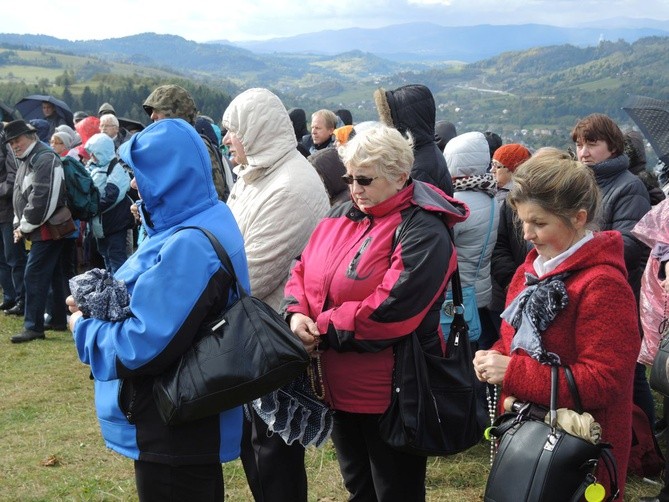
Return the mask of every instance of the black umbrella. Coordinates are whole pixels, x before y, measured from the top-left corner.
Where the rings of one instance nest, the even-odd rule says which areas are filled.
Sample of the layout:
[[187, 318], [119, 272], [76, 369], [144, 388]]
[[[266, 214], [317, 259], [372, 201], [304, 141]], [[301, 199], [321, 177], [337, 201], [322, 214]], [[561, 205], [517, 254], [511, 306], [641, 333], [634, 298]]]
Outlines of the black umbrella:
[[0, 102], [0, 120], [4, 122], [9, 122], [16, 119], [15, 118], [14, 110], [1, 101]]
[[129, 131], [141, 131], [146, 127], [140, 122], [132, 119], [121, 117], [117, 117], [120, 127], [122, 127]]
[[666, 164], [669, 162], [669, 102], [647, 97], [635, 95], [630, 95], [622, 107], [639, 128], [651, 145], [660, 160]]
[[21, 114], [26, 121], [33, 119], [40, 119], [44, 118], [42, 111], [42, 102], [46, 101], [53, 104], [58, 115], [63, 118], [70, 127], [74, 127], [73, 120], [73, 113], [65, 102], [49, 95], [31, 95], [22, 99], [16, 104], [16, 108]]

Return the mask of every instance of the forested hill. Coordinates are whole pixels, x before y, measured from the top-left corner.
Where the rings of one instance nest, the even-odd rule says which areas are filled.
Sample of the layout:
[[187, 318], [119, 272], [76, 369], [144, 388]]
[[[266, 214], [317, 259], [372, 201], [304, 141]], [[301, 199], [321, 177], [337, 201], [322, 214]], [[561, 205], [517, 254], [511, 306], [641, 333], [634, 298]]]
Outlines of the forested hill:
[[113, 100], [119, 114], [142, 119], [141, 100], [153, 86], [169, 81], [178, 81], [195, 91], [204, 112], [219, 120], [231, 96], [246, 88], [256, 86], [268, 87], [280, 95], [287, 107], [300, 106], [310, 113], [319, 107], [350, 108], [356, 121], [377, 118], [371, 94], [378, 86], [390, 89], [410, 83], [423, 83], [432, 90], [438, 105], [438, 118], [455, 122], [459, 130], [494, 130], [509, 140], [522, 138], [527, 144], [560, 143], [578, 118], [595, 111], [610, 114], [624, 126], [633, 125], [620, 107], [628, 94], [639, 94], [669, 101], [669, 37], [646, 37], [633, 42], [603, 42], [591, 47], [559, 45], [505, 53], [470, 64], [459, 62], [430, 63], [397, 63], [360, 50], [334, 55], [295, 54], [256, 54], [245, 49], [190, 42], [175, 36], [146, 34], [103, 41], [78, 42], [74, 52], [72, 42], [37, 36], [0, 35], [0, 101], [12, 105], [25, 94], [46, 93], [65, 98], [74, 108], [94, 111], [101, 102]]

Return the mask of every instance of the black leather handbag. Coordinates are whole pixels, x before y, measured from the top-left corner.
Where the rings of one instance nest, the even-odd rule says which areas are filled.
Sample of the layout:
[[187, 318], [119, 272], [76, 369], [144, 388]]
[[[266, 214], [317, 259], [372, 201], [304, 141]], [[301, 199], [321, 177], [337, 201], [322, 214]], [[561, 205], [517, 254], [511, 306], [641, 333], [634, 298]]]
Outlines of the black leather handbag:
[[206, 229], [198, 227], [183, 227], [199, 229], [207, 235], [236, 287], [239, 299], [212, 322], [202, 326], [194, 344], [185, 352], [175, 364], [154, 380], [153, 393], [159, 414], [166, 424], [175, 425], [212, 415], [248, 402], [275, 390], [291, 381], [304, 371], [310, 359], [299, 338], [293, 334], [285, 320], [269, 306], [260, 300], [248, 295], [238, 280], [229, 257], [214, 235]]
[[[543, 419], [529, 413], [529, 409], [536, 409], [536, 405], [525, 406], [517, 413], [506, 413], [499, 417], [490, 431], [491, 436], [499, 438], [498, 448], [486, 486], [484, 502], [555, 502], [580, 501], [590, 486], [597, 486], [594, 472], [601, 459], [606, 467], [611, 481], [611, 492], [606, 501], [618, 498], [616, 465], [608, 443], [594, 443], [566, 432], [556, 427], [558, 377], [559, 367], [553, 365], [551, 375], [551, 391], [550, 410], [551, 424], [546, 423]], [[576, 412], [583, 413], [575, 384], [569, 371], [567, 379], [574, 399]]]
[[665, 396], [669, 397], [669, 329], [665, 329], [664, 331], [651, 367], [649, 382], [652, 389], [657, 391]]
[[439, 356], [425, 352], [418, 337], [413, 333], [395, 346], [395, 359], [391, 403], [379, 420], [380, 437], [391, 447], [412, 454], [427, 456], [445, 456], [466, 450], [481, 441], [483, 434], [483, 424], [479, 423], [476, 410], [476, 392], [475, 375], [467, 325], [463, 318], [462, 295], [459, 273], [456, 268], [452, 279], [455, 313], [447, 343], [447, 356]]

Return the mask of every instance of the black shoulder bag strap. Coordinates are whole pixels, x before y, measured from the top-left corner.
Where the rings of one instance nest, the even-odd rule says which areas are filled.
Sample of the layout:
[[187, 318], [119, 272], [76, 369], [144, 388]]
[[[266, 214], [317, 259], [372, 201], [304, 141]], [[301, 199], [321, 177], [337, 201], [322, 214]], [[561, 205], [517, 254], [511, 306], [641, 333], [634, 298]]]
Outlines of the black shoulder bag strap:
[[[453, 320], [450, 329], [449, 340], [454, 339], [454, 343], [457, 347], [461, 336], [466, 335], [468, 340], [468, 326], [464, 317], [464, 303], [460, 276], [459, 271], [459, 266], [456, 266], [450, 280], [453, 299]], [[455, 249], [455, 241], [453, 228], [449, 227], [448, 229], [454, 251]]]
[[[606, 499], [608, 502], [618, 498], [619, 494], [617, 470], [617, 464], [613, 455], [610, 450], [610, 445], [608, 446], [602, 446], [600, 459], [603, 463], [608, 473], [611, 485], [611, 493]], [[567, 382], [574, 404], [575, 411], [581, 415], [583, 412], [582, 401], [572, 372], [569, 366], [563, 366]], [[551, 413], [557, 405], [557, 391], [559, 367], [552, 366]], [[575, 493], [572, 502], [576, 502], [580, 500], [588, 486], [595, 482], [596, 478], [592, 474], [588, 474], [579, 488]], [[555, 399], [555, 404], [552, 400]]]
[[185, 229], [194, 229], [199, 230], [205, 234], [214, 248], [219, 259], [230, 277], [240, 299], [245, 296], [249, 296], [248, 293], [238, 280], [234, 267], [227, 253], [213, 233], [203, 227], [195, 226], [185, 226], [177, 229], [175, 233]]

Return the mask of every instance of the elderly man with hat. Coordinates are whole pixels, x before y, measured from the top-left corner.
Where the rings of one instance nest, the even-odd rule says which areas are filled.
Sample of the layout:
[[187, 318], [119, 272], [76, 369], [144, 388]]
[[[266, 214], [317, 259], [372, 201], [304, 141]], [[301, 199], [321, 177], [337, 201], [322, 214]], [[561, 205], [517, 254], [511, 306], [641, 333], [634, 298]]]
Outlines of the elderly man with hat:
[[[35, 129], [23, 120], [15, 120], [6, 125], [5, 132], [5, 141], [9, 146], [7, 158], [16, 165], [16, 176], [13, 193], [14, 225], [13, 237], [15, 242], [25, 239], [31, 240], [31, 248], [29, 253], [24, 276], [25, 298], [23, 331], [10, 339], [14, 344], [45, 338], [44, 316], [48, 290], [52, 287], [54, 305], [64, 305], [65, 299], [63, 284], [62, 270], [59, 264], [63, 246], [63, 239], [54, 239], [47, 228], [46, 223], [58, 209], [66, 205], [66, 198], [63, 167], [59, 156], [50, 148], [38, 140]], [[66, 325], [65, 309], [54, 309], [53, 325]]]

